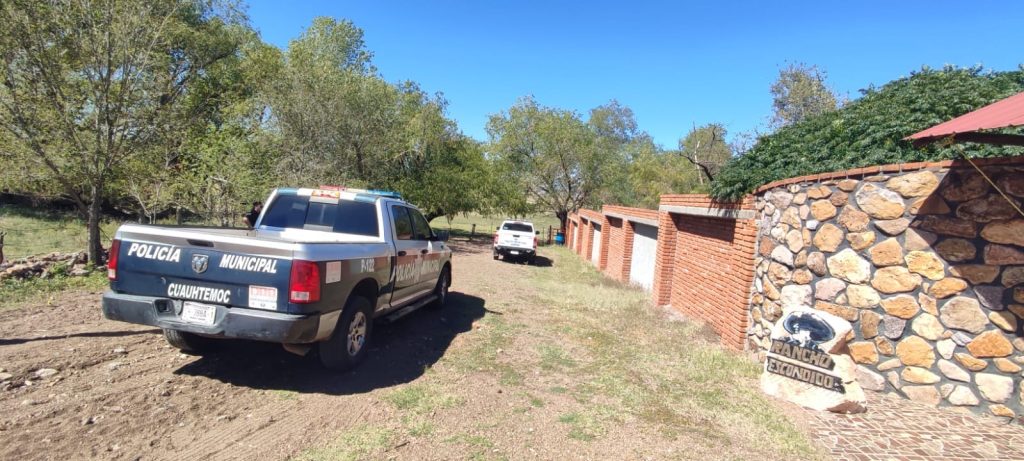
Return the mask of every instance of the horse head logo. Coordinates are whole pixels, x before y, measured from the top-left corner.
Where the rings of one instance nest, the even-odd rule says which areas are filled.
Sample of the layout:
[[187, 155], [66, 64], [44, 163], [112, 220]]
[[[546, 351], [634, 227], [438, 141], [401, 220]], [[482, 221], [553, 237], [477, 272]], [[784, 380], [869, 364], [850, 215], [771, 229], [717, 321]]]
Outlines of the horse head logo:
[[208, 268], [209, 256], [202, 254], [193, 255], [191, 262], [191, 267], [195, 273], [200, 274], [205, 272]]

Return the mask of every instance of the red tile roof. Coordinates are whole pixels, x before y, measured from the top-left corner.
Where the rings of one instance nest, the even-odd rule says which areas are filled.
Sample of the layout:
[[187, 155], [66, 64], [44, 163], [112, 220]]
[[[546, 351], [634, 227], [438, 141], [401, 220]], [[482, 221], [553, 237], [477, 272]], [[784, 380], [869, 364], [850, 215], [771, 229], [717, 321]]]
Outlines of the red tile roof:
[[948, 121], [934, 126], [905, 138], [911, 140], [918, 140], [948, 136], [954, 134], [1024, 125], [1024, 92], [1022, 92]]

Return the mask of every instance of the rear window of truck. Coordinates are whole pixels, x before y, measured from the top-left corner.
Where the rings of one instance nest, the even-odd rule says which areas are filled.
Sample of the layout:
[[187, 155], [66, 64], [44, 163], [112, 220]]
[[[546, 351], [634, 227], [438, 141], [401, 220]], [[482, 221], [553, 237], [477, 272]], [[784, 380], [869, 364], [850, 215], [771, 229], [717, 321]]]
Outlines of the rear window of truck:
[[340, 200], [336, 203], [316, 201], [311, 202], [310, 197], [293, 195], [279, 195], [265, 212], [260, 225], [270, 227], [329, 231], [366, 236], [379, 236], [376, 205], [372, 203], [344, 200]]
[[532, 225], [528, 224], [518, 223], [506, 223], [502, 226], [502, 230], [511, 231], [522, 232], [526, 232], [533, 233], [533, 229]]

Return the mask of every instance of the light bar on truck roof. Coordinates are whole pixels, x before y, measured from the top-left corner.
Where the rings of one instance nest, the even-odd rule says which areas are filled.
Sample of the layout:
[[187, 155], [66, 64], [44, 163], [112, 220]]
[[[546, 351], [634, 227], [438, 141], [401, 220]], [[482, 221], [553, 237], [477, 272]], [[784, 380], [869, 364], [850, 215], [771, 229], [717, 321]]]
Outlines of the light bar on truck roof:
[[398, 192], [382, 190], [353, 188], [341, 186], [327, 185], [321, 185], [318, 190], [333, 191], [340, 191], [365, 194], [398, 199], [403, 199]]

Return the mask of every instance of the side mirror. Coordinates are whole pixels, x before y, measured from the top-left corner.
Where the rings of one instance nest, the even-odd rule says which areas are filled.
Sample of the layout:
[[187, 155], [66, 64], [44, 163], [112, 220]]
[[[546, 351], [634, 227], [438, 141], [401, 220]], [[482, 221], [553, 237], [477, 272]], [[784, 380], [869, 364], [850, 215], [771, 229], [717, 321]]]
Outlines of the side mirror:
[[450, 239], [450, 235], [449, 231], [445, 230], [438, 230], [440, 231], [436, 231], [435, 238], [435, 240], [440, 241], [446, 242]]

